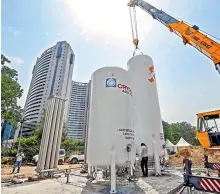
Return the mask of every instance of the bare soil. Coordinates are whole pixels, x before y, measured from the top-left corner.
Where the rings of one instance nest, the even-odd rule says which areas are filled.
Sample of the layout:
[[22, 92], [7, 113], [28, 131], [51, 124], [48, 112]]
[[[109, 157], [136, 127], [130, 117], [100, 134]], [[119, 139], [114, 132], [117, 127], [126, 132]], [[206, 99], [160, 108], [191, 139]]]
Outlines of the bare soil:
[[[204, 166], [204, 151], [202, 147], [198, 146], [193, 146], [195, 147], [181, 148], [180, 148], [174, 156], [173, 155], [171, 161], [174, 166], [182, 166], [183, 159], [185, 156], [185, 155], [189, 156], [189, 157], [192, 161], [192, 165], [197, 167], [200, 166]], [[219, 162], [220, 160], [220, 151], [211, 151], [206, 154], [209, 156], [209, 162]]]
[[[22, 165], [19, 173], [12, 174], [13, 166], [14, 165], [1, 165], [1, 180], [7, 180], [15, 177], [18, 178], [25, 178], [32, 177], [37, 173], [35, 172], [36, 166], [30, 165]], [[61, 169], [66, 169], [71, 168], [76, 169], [80, 169], [82, 168], [82, 164], [69, 164], [65, 163], [64, 165], [59, 165], [58, 168]]]

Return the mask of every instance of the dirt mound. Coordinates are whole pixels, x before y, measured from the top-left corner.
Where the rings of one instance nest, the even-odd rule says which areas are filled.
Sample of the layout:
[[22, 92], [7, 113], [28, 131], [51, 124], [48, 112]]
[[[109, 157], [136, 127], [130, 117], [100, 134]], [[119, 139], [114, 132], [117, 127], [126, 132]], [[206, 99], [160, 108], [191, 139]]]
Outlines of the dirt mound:
[[[204, 166], [204, 151], [202, 147], [196, 146], [194, 147], [180, 148], [179, 147], [177, 152], [171, 159], [171, 161], [174, 166], [182, 166], [183, 159], [185, 156], [189, 157], [192, 161], [192, 165], [195, 166]], [[207, 154], [209, 157], [209, 162], [219, 162], [220, 160], [220, 151], [211, 151], [207, 152]]]

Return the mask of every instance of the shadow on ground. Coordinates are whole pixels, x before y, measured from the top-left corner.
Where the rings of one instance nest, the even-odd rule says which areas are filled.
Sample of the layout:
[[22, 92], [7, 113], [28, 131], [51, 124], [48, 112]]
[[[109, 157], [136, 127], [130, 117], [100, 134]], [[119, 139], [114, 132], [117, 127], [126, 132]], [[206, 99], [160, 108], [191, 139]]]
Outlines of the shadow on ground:
[[[87, 182], [86, 186], [83, 189], [81, 193], [82, 194], [109, 194], [110, 188], [110, 182], [108, 181], [109, 182], [96, 183], [98, 184], [94, 183]], [[117, 194], [145, 194], [145, 192], [138, 186], [134, 183], [132, 182], [124, 181], [122, 182], [117, 182], [116, 187]]]

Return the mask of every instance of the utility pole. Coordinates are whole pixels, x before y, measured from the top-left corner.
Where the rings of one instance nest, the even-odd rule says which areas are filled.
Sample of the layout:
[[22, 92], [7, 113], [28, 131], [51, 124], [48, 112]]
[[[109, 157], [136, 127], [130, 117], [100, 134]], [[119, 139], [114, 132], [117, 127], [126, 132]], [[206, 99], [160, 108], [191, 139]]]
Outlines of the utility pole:
[[20, 123], [21, 123], [20, 134], [19, 139], [19, 143], [17, 151], [18, 154], [20, 150], [20, 142], [22, 134], [23, 124], [25, 120], [25, 118], [23, 118]]

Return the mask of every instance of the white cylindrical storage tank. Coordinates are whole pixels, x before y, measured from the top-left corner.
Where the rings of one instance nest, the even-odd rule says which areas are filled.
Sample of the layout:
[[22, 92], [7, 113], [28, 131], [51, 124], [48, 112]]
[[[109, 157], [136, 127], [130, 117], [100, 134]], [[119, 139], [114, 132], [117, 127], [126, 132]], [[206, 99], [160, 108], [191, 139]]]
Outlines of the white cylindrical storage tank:
[[149, 156], [153, 156], [153, 151], [152, 144], [153, 138], [158, 144], [158, 152], [160, 156], [164, 155], [164, 151], [163, 147], [164, 141], [163, 129], [158, 97], [157, 88], [154, 71], [154, 66], [151, 57], [144, 55], [138, 55], [131, 58], [127, 63], [128, 67], [128, 72], [131, 80], [132, 94], [133, 107], [134, 121], [134, 127], [136, 134], [135, 136], [136, 152], [140, 153], [141, 143], [145, 143], [148, 147], [148, 152]]
[[[110, 152], [113, 147], [115, 150], [116, 164], [123, 164], [127, 161], [131, 159], [134, 152], [134, 132], [133, 128], [132, 107], [132, 96], [129, 76], [127, 71], [121, 68], [117, 67], [105, 67], [97, 70], [93, 73], [91, 81], [91, 93], [90, 106], [89, 117], [87, 157], [87, 161], [89, 165], [96, 166], [105, 166], [111, 164]], [[128, 144], [132, 144], [132, 149], [129, 153], [126, 151], [126, 147]], [[134, 160], [134, 153], [133, 155]]]

